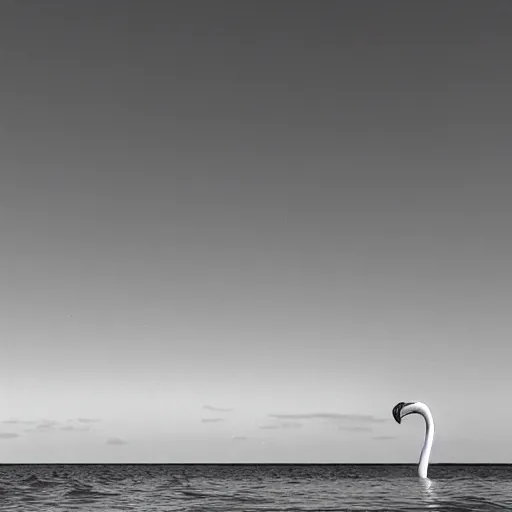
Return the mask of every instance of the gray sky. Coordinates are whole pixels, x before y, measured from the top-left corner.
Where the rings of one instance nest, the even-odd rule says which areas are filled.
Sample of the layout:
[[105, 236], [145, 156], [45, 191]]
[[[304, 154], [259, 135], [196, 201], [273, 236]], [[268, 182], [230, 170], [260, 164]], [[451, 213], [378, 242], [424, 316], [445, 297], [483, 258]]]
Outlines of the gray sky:
[[431, 406], [437, 429], [432, 462], [512, 462], [510, 390], [512, 262], [511, 187], [512, 70], [508, 64], [512, 42], [512, 4], [506, 0], [253, 2], [4, 0], [0, 18], [0, 390], [0, 458], [12, 462], [416, 462], [425, 432], [420, 417], [408, 417], [400, 427], [391, 418], [396, 402], [422, 400]]

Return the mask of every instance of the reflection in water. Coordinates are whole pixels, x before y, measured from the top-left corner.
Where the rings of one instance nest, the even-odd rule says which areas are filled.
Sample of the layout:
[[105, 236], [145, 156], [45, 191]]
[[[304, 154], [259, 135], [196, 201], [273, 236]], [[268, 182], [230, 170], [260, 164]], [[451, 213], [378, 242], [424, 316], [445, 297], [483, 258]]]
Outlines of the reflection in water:
[[423, 478], [425, 479], [420, 479], [420, 483], [423, 488], [427, 491], [431, 489], [432, 485], [433, 482], [429, 479], [427, 478]]
[[436, 507], [438, 502], [438, 496], [436, 492], [434, 482], [428, 478], [423, 478], [425, 479], [420, 479], [420, 486], [422, 493], [422, 499], [426, 502], [428, 507], [431, 508]]

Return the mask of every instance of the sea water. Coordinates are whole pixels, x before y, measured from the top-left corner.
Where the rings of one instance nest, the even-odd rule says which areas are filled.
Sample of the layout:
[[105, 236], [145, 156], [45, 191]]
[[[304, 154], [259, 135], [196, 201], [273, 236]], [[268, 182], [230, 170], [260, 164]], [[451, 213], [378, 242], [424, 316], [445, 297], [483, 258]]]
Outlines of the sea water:
[[94, 511], [142, 511], [146, 512], [195, 511], [361, 511], [485, 511], [512, 510], [512, 465], [430, 465], [428, 481], [415, 477], [415, 465], [0, 465], [0, 511], [47, 512]]

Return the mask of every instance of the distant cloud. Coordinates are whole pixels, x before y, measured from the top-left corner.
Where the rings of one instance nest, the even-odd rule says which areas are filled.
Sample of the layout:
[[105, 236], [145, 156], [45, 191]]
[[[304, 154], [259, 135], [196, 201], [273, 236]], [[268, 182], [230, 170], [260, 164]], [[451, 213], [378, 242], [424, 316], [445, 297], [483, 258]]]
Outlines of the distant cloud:
[[285, 429], [297, 429], [302, 427], [303, 425], [303, 423], [296, 421], [284, 421], [282, 422], [281, 422], [280, 426]]
[[100, 419], [92, 418], [77, 418], [77, 420], [76, 421], [80, 423], [89, 424], [96, 423], [101, 421]]
[[381, 436], [375, 436], [371, 439], [384, 441], [387, 440], [393, 440], [398, 438], [395, 436], [379, 435]]
[[373, 415], [351, 414], [327, 413], [308, 413], [304, 414], [270, 414], [269, 417], [280, 420], [297, 420], [320, 419], [336, 421], [345, 421], [365, 423], [382, 423], [388, 421], [385, 419], [377, 418]]
[[51, 430], [55, 428], [58, 424], [58, 422], [53, 420], [43, 420], [36, 426], [36, 430], [42, 431]]
[[234, 409], [228, 408], [224, 408], [216, 407], [209, 405], [203, 405], [203, 409], [212, 411], [217, 412], [230, 412]]
[[35, 421], [29, 420], [9, 419], [5, 420], [2, 420], [1, 422], [2, 424], [21, 425], [32, 425], [36, 423]]
[[[25, 429], [26, 432], [32, 432], [36, 431], [41, 432], [45, 432], [52, 431], [57, 429], [68, 432], [75, 431], [87, 431], [92, 429], [92, 425], [100, 421], [99, 419], [85, 418], [79, 418], [72, 420], [67, 420], [68, 425], [64, 425], [60, 422], [55, 420], [44, 420], [37, 422], [33, 421], [9, 420], [5, 421], [11, 424], [35, 424], [34, 428]], [[73, 422], [81, 424], [77, 425], [68, 424]]]
[[116, 445], [121, 446], [119, 445], [124, 445], [128, 444], [128, 442], [122, 439], [118, 438], [109, 438], [106, 442], [106, 444], [111, 445]]
[[202, 423], [216, 423], [225, 421], [225, 419], [223, 418], [202, 418]]
[[0, 433], [0, 439], [12, 439], [20, 437], [20, 435], [16, 433], [6, 432], [2, 433]]
[[59, 428], [61, 429], [59, 430], [71, 432], [72, 431], [89, 431], [92, 429], [88, 426], [79, 427], [71, 425], [70, 425], [66, 425]]
[[294, 421], [283, 421], [283, 420], [276, 424], [266, 424], [258, 426], [259, 429], [264, 430], [290, 429], [297, 429], [302, 427], [303, 423], [302, 422]]
[[371, 432], [374, 430], [370, 427], [360, 426], [340, 426], [337, 428], [341, 431], [352, 432]]
[[237, 440], [241, 440], [241, 441], [249, 439], [247, 437], [243, 436], [232, 436], [231, 439], [236, 441]]

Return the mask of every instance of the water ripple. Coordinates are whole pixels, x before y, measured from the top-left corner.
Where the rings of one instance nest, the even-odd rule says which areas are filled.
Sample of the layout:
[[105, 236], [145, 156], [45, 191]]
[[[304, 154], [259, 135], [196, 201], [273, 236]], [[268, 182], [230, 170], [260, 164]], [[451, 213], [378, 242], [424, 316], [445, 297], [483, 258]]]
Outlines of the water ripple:
[[444, 512], [501, 511], [512, 510], [512, 466], [432, 466], [429, 480], [418, 480], [414, 475], [414, 466], [323, 466], [319, 465], [283, 466], [250, 466], [100, 465], [40, 466], [0, 465], [0, 494], [3, 512], [18, 511], [28, 512], [35, 511], [61, 512], [78, 511], [168, 512], [181, 511], [291, 512], [386, 511], [440, 511]]

